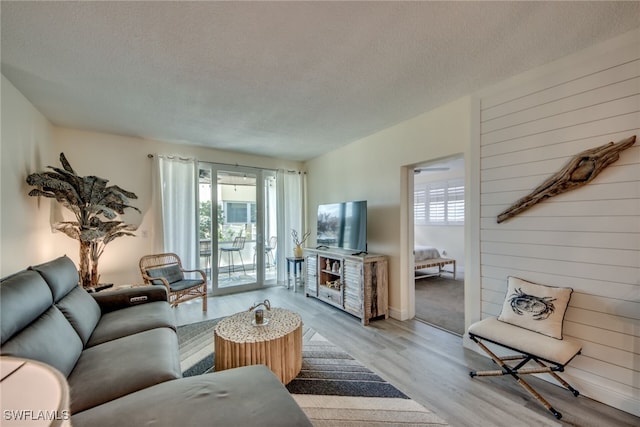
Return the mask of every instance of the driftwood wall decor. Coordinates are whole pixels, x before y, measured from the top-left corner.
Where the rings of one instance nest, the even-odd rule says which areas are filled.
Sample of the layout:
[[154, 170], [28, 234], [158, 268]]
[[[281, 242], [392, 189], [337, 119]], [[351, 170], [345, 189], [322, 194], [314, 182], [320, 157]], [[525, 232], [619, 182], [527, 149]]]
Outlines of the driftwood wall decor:
[[619, 159], [619, 154], [634, 144], [636, 140], [636, 134], [617, 143], [611, 142], [604, 145], [583, 151], [572, 158], [566, 166], [548, 179], [526, 196], [520, 199], [507, 209], [497, 216], [497, 222], [501, 223], [528, 209], [537, 203], [554, 196], [574, 189], [584, 185], [591, 181], [605, 168]]

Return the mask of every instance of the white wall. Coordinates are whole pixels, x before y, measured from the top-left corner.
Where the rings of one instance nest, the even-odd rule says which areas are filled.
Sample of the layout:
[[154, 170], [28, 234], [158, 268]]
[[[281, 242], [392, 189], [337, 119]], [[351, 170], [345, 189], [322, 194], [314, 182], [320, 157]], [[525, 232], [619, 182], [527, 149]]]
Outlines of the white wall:
[[355, 200], [368, 200], [368, 252], [389, 256], [389, 299], [391, 316], [402, 320], [414, 317], [415, 309], [413, 302], [413, 271], [409, 271], [411, 253], [407, 241], [413, 230], [412, 212], [407, 212], [407, 202], [411, 189], [408, 185], [408, 176], [413, 173], [413, 166], [431, 159], [439, 159], [462, 153], [469, 156], [471, 98], [465, 97], [409, 120], [374, 134], [308, 162], [307, 166], [309, 229], [313, 232], [309, 246], [315, 246], [316, 211], [319, 204]]
[[498, 315], [506, 290], [507, 276], [513, 275], [548, 285], [571, 287], [574, 291], [565, 319], [565, 335], [583, 342], [583, 353], [567, 368], [566, 377], [581, 393], [640, 416], [640, 141], [620, 155], [620, 159], [606, 169], [589, 184], [545, 201], [501, 224], [496, 224], [496, 215], [560, 169], [578, 152], [640, 133], [640, 30], [628, 34], [508, 81], [481, 93], [481, 272], [482, 317]]
[[142, 214], [131, 211], [124, 217], [127, 222], [138, 225], [137, 237], [122, 237], [109, 244], [100, 260], [101, 283], [125, 283], [140, 282], [138, 260], [143, 255], [153, 251], [153, 238], [156, 221], [152, 205], [152, 161], [146, 155], [155, 153], [191, 156], [203, 161], [251, 166], [272, 169], [301, 169], [301, 164], [297, 162], [235, 153], [192, 146], [168, 144], [141, 138], [124, 137], [52, 126], [6, 78], [2, 75], [2, 146], [1, 263], [1, 276], [6, 276], [31, 265], [47, 261], [65, 253], [78, 264], [78, 242], [60, 233], [52, 233], [50, 225], [53, 214], [59, 207], [48, 199], [28, 197], [31, 187], [24, 182], [29, 173], [44, 171], [47, 166], [60, 166], [58, 157], [62, 151], [79, 175], [96, 175], [110, 180], [110, 184], [119, 186], [134, 193], [139, 197], [131, 203], [141, 210]]
[[[3, 75], [1, 81], [1, 165], [0, 252], [0, 278], [32, 265], [47, 261], [58, 254], [55, 248], [50, 244], [51, 232], [49, 225], [49, 200], [27, 196], [32, 187], [27, 185], [25, 180], [28, 174], [43, 170], [54, 155], [51, 133], [52, 126]], [[42, 235], [48, 236], [43, 240]]]

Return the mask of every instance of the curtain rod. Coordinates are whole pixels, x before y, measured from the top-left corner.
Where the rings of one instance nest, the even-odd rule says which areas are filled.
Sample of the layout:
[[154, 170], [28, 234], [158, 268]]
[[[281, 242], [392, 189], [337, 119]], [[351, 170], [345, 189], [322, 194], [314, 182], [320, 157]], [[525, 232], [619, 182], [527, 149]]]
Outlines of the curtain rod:
[[[211, 162], [203, 161], [197, 161], [200, 163], [206, 163], [219, 165], [226, 166], [232, 166], [239, 167], [256, 169], [263, 170], [277, 171], [277, 169], [269, 168], [264, 168], [253, 166], [241, 165], [237, 163], [233, 164], [228, 164]], [[307, 171], [283, 170], [288, 173], [294, 173], [307, 175]], [[166, 157], [171, 158], [177, 158], [181, 160], [188, 160], [191, 158], [185, 158], [177, 156], [173, 156], [165, 155]], [[150, 159], [154, 158], [154, 154], [149, 153], [147, 156]]]
[[[277, 169], [261, 167], [251, 166], [245, 165], [241, 165], [237, 163], [233, 164], [218, 163], [214, 162], [202, 161], [197, 160], [199, 163], [216, 164], [214, 165], [229, 166], [247, 168], [272, 171], [276, 172]], [[285, 172], [290, 173], [306, 174], [306, 171], [284, 170]], [[181, 160], [188, 160], [191, 158], [185, 158], [177, 156], [173, 156], [165, 155], [166, 157], [171, 158], [177, 158]], [[149, 159], [153, 159], [155, 155], [150, 153], [146, 155]]]
[[[185, 161], [187, 160], [191, 160], [191, 159], [195, 160], [195, 158], [186, 157], [182, 157], [173, 155], [160, 155], [170, 159], [177, 159]], [[154, 155], [152, 154], [147, 154], [147, 157], [150, 159], [154, 158]]]

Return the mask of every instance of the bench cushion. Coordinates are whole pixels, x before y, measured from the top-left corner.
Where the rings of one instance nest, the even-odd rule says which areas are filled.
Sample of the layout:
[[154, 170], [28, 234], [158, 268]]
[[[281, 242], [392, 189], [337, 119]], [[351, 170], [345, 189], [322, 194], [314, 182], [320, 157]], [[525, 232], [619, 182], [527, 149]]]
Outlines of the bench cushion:
[[193, 279], [183, 279], [185, 280], [180, 280], [176, 282], [171, 283], [170, 286], [171, 291], [174, 292], [185, 290], [203, 284], [203, 280]]
[[565, 365], [581, 351], [581, 344], [577, 342], [567, 339], [560, 340], [520, 327], [500, 321], [494, 317], [490, 317], [482, 320], [471, 325], [468, 330], [470, 334], [523, 353], [533, 355], [543, 360], [561, 365]]
[[562, 339], [562, 329], [564, 316], [573, 289], [548, 286], [538, 284], [514, 277], [508, 277], [508, 288], [501, 312], [498, 320], [518, 326], [558, 339]]

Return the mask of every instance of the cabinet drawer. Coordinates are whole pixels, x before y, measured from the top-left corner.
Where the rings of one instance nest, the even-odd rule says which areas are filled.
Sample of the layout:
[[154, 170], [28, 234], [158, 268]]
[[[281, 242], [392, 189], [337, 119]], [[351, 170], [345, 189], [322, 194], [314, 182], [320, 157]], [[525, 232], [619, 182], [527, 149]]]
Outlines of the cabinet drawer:
[[324, 286], [320, 285], [318, 288], [318, 298], [335, 305], [342, 307], [342, 291], [338, 289], [334, 289]]

